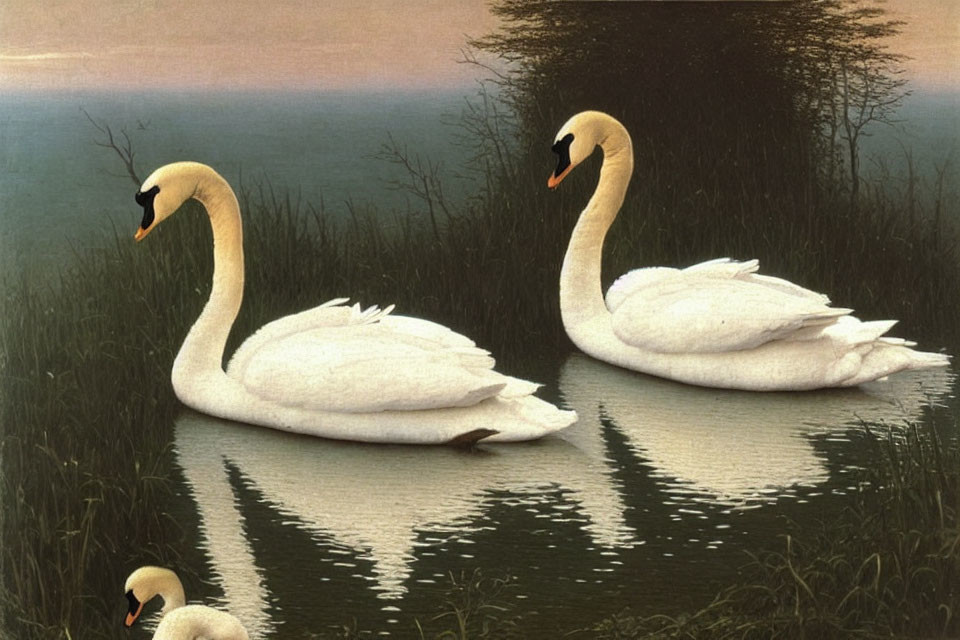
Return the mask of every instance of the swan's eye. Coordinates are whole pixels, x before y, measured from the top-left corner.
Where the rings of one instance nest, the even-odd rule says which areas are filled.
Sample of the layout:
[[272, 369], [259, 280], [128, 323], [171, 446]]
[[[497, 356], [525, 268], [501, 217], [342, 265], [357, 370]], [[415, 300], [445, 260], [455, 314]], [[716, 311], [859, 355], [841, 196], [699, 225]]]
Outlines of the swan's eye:
[[559, 178], [563, 173], [571, 164], [570, 155], [570, 146], [574, 139], [573, 133], [569, 133], [555, 142], [551, 149], [558, 157], [558, 164], [553, 176]]
[[160, 190], [157, 184], [145, 192], [138, 191], [135, 195], [135, 201], [144, 208], [144, 215], [140, 227], [145, 230], [153, 223], [155, 215], [154, 210], [154, 201]]

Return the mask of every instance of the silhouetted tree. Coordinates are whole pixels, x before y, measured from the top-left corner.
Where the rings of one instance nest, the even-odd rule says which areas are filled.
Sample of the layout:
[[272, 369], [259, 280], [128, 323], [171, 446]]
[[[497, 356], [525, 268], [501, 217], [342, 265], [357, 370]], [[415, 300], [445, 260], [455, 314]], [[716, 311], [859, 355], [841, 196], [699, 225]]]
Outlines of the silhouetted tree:
[[841, 151], [847, 156], [851, 196], [855, 200], [859, 190], [859, 144], [870, 122], [889, 122], [904, 93], [898, 65], [902, 58], [883, 49], [883, 40], [900, 28], [898, 22], [887, 19], [880, 5], [846, 0], [801, 0], [789, 3], [584, 3], [499, 0], [492, 9], [504, 20], [501, 29], [473, 43], [479, 49], [500, 58], [507, 70], [496, 79], [517, 115], [523, 134], [543, 143], [568, 116], [587, 107], [612, 112], [629, 128], [639, 152], [655, 155], [659, 176], [684, 175], [714, 189], [729, 209], [746, 193], [768, 193], [774, 188], [794, 199], [804, 199], [819, 186], [836, 184], [841, 177]]

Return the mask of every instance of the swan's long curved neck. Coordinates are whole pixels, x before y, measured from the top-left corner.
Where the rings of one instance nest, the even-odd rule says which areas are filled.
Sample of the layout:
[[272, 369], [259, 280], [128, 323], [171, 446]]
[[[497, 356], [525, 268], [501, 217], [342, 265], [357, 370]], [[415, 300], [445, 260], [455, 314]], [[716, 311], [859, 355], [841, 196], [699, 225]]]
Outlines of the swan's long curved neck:
[[560, 285], [560, 302], [563, 324], [577, 343], [576, 328], [591, 320], [610, 315], [604, 302], [601, 284], [602, 251], [605, 235], [616, 217], [623, 202], [633, 168], [632, 144], [628, 133], [619, 123], [609, 122], [603, 129], [604, 135], [599, 143], [605, 154], [597, 188], [579, 218], [571, 237], [561, 270]]
[[191, 375], [215, 373], [223, 374], [223, 355], [230, 330], [242, 303], [244, 280], [244, 266], [242, 244], [242, 225], [237, 198], [227, 182], [216, 173], [211, 171], [201, 174], [193, 197], [204, 205], [211, 222], [214, 247], [214, 272], [210, 298], [185, 340], [177, 356], [173, 374]]
[[161, 613], [165, 614], [175, 609], [185, 606], [186, 602], [184, 590], [178, 578], [168, 584], [158, 593], [164, 602]]

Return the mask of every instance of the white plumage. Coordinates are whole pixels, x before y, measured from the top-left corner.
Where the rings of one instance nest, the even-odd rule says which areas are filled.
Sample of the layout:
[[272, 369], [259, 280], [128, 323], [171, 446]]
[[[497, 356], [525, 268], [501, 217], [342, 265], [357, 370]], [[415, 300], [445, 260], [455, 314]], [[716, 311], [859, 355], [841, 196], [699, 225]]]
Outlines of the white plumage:
[[752, 390], [796, 390], [857, 385], [904, 370], [948, 365], [946, 355], [912, 350], [913, 342], [883, 336], [896, 321], [860, 322], [848, 309], [831, 307], [826, 296], [778, 278], [758, 274], [758, 261], [737, 262], [724, 257], [681, 269], [655, 267], [635, 270], [617, 279], [603, 299], [600, 280], [603, 239], [622, 205], [633, 167], [632, 145], [628, 132], [615, 118], [590, 110], [573, 116], [559, 131], [554, 148], [561, 162], [547, 184], [553, 188], [599, 145], [605, 154], [596, 191], [578, 220], [565, 257], [560, 280], [561, 313], [567, 333], [578, 347], [592, 356], [620, 366], [692, 384]]
[[455, 441], [515, 441], [535, 439], [571, 424], [577, 416], [532, 396], [539, 385], [495, 372], [493, 358], [468, 338], [438, 324], [421, 319], [391, 315], [392, 308], [348, 306], [346, 298], [338, 298], [311, 309], [268, 323], [241, 345], [224, 373], [221, 363], [227, 336], [242, 302], [244, 272], [240, 210], [233, 190], [213, 169], [199, 163], [181, 162], [161, 167], [145, 181], [137, 198], [146, 210], [138, 240], [180, 207], [185, 200], [195, 198], [205, 206], [213, 228], [215, 269], [210, 300], [188, 334], [173, 366], [172, 381], [177, 397], [197, 410], [219, 417], [324, 437], [373, 442], [439, 444]]
[[124, 587], [130, 606], [125, 625], [131, 627], [142, 613], [143, 605], [159, 595], [165, 603], [161, 611], [162, 616], [153, 636], [153, 640], [195, 640], [199, 638], [207, 640], [248, 640], [248, 634], [241, 623], [230, 614], [202, 605], [186, 605], [182, 583], [174, 572], [165, 568], [153, 566], [144, 566], [137, 569], [128, 576]]
[[172, 611], [165, 616], [158, 625], [152, 640], [248, 640], [249, 636], [237, 619], [227, 613], [201, 605], [188, 605]]

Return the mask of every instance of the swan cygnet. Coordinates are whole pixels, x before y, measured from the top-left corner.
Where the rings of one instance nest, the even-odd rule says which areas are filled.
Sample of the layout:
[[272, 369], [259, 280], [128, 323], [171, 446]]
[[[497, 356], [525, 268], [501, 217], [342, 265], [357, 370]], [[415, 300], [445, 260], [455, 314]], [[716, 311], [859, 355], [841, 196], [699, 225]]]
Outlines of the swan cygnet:
[[681, 269], [662, 267], [639, 268], [618, 278], [604, 296], [600, 283], [603, 240], [622, 206], [633, 169], [633, 150], [630, 135], [618, 120], [600, 111], [584, 111], [571, 117], [558, 132], [551, 150], [558, 155], [558, 164], [547, 185], [553, 189], [599, 145], [604, 155], [598, 183], [572, 233], [560, 275], [560, 302], [563, 325], [571, 340], [588, 355], [618, 366], [690, 384], [748, 390], [798, 390], [854, 386], [904, 370], [946, 366], [950, 360], [943, 354], [914, 351], [914, 342], [883, 336], [896, 321], [861, 322], [850, 309], [829, 307], [829, 298], [782, 279], [758, 274], [758, 261], [738, 262], [724, 257]]
[[129, 607], [124, 624], [129, 628], [136, 622], [142, 612], [145, 603], [159, 595], [163, 600], [162, 617], [153, 636], [153, 640], [193, 640], [200, 637], [209, 640], [248, 640], [248, 634], [240, 622], [230, 614], [202, 605], [186, 605], [182, 583], [174, 572], [168, 569], [152, 566], [143, 566], [134, 571], [126, 580], [125, 589]]
[[245, 341], [234, 354], [225, 372], [222, 365], [226, 340], [242, 303], [244, 280], [243, 234], [239, 203], [230, 185], [213, 169], [197, 162], [178, 162], [158, 168], [145, 180], [135, 198], [143, 208], [143, 218], [135, 237], [138, 242], [189, 199], [199, 200], [208, 214], [213, 232], [214, 273], [210, 298], [188, 334], [173, 364], [172, 385], [181, 402], [204, 413], [226, 419], [328, 438], [370, 442], [435, 444], [533, 440], [572, 424], [576, 416], [532, 395], [540, 385], [495, 372], [493, 358], [468, 338], [434, 322], [390, 314], [392, 308], [345, 306], [346, 298], [333, 299], [314, 308], [270, 322]]

